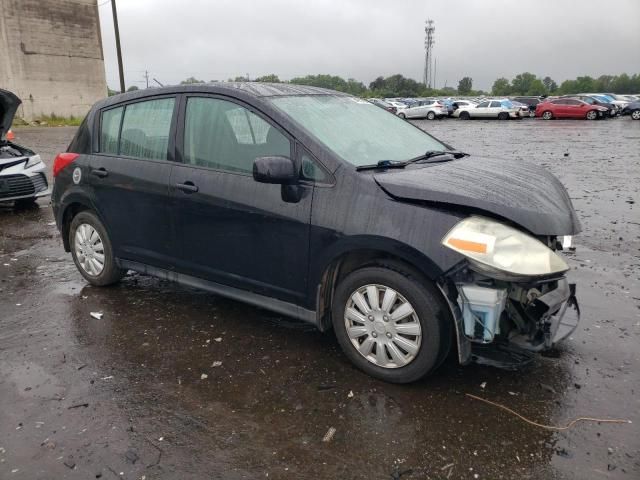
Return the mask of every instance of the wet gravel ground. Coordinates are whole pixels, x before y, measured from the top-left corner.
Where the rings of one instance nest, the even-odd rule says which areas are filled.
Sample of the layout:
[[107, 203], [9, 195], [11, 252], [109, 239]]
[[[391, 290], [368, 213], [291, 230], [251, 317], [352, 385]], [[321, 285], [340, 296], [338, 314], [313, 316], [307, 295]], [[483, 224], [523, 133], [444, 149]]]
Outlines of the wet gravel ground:
[[[148, 277], [133, 274], [111, 289], [87, 286], [62, 247], [47, 200], [26, 211], [0, 206], [0, 479], [62, 479], [66, 478], [179, 479], [299, 478], [310, 479], [634, 479], [640, 477], [640, 217], [638, 210], [640, 123], [626, 118], [599, 122], [522, 120], [518, 122], [456, 121], [416, 122], [419, 126], [461, 150], [477, 154], [527, 159], [551, 169], [567, 186], [585, 228], [569, 258], [582, 309], [582, 325], [561, 349], [540, 358], [523, 372], [506, 372], [478, 365], [463, 368], [450, 361], [431, 378], [406, 386], [384, 384], [353, 369], [331, 337], [272, 313]], [[29, 128], [17, 130], [18, 141], [41, 153], [50, 170], [53, 154], [65, 148], [73, 134], [73, 128]], [[464, 396], [467, 392], [498, 402], [539, 423], [561, 425], [578, 416], [630, 419], [632, 424], [581, 423], [566, 431], [552, 431], [532, 426], [501, 410]], [[337, 430], [329, 442], [321, 441], [331, 426]], [[95, 310], [104, 314], [100, 321], [89, 316]]]

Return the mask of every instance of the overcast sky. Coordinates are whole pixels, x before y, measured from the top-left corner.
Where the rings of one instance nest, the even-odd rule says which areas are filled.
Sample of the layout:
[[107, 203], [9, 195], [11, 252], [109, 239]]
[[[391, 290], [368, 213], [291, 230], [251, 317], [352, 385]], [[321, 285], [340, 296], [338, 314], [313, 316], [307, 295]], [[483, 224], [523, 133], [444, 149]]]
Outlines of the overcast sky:
[[[640, 0], [237, 0], [117, 0], [126, 84], [142, 86], [144, 69], [164, 84], [172, 84], [191, 76], [204, 80], [223, 80], [248, 73], [252, 78], [275, 72], [282, 80], [309, 74], [324, 73], [356, 78], [367, 85], [379, 75], [401, 74], [421, 81], [424, 61], [424, 20], [431, 17], [435, 22], [436, 87], [453, 86], [464, 76], [472, 76], [474, 88], [489, 89], [497, 77], [510, 77], [527, 70], [541, 77], [549, 75], [558, 82], [578, 76], [640, 72]], [[108, 84], [115, 89], [118, 85], [117, 64], [110, 3], [98, 0]]]

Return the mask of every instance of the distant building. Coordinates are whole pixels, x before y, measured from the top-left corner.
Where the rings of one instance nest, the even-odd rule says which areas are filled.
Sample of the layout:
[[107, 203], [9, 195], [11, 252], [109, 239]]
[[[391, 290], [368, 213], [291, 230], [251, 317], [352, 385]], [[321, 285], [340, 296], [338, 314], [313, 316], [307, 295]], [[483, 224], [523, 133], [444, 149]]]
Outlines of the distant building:
[[83, 116], [94, 102], [107, 96], [107, 92], [97, 0], [0, 0], [0, 87], [14, 92], [24, 101], [17, 115], [27, 120], [53, 113], [60, 116]]

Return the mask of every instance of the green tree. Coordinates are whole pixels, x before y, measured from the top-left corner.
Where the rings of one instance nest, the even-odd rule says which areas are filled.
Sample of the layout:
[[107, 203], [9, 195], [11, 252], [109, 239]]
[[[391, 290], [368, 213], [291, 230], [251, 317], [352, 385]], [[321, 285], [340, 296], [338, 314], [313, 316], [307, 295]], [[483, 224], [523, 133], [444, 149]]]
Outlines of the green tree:
[[576, 78], [575, 82], [575, 88], [578, 90], [570, 93], [582, 93], [593, 92], [595, 89], [595, 81], [592, 77], [588, 76], [582, 76]]
[[274, 74], [270, 74], [268, 75], [267, 75], [255, 78], [254, 82], [280, 83], [280, 80], [278, 76]]
[[471, 77], [464, 77], [459, 81], [458, 86], [458, 93], [462, 95], [467, 95], [471, 94], [473, 81]]
[[139, 87], [134, 85], [135, 86], [131, 86], [125, 91], [130, 92], [139, 90]]
[[519, 74], [513, 79], [511, 83], [512, 89], [512, 94], [526, 95], [533, 83], [537, 79], [535, 75], [529, 72], [525, 72], [520, 74]]
[[547, 93], [553, 93], [557, 90], [558, 86], [556, 82], [548, 76], [546, 76], [542, 81], [543, 84]]
[[548, 92], [544, 84], [540, 79], [536, 78], [531, 83], [526, 93], [527, 95], [536, 96], [544, 95], [544, 94]]
[[192, 76], [180, 82], [180, 84], [190, 84], [205, 83], [204, 81], [196, 79], [196, 78]]
[[496, 96], [507, 96], [511, 94], [511, 86], [509, 80], [506, 78], [502, 77], [495, 80], [492, 87], [492, 94]]

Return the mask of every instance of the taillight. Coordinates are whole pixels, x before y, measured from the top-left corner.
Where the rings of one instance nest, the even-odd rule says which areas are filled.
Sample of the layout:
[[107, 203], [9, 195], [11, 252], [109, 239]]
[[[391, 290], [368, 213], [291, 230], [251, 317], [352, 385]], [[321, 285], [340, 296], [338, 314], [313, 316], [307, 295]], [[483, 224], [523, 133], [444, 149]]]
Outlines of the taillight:
[[15, 136], [13, 132], [10, 129], [7, 133], [6, 137], [8, 141], [12, 141], [15, 140]]
[[54, 160], [53, 169], [53, 176], [57, 177], [60, 172], [78, 158], [80, 154], [65, 152], [67, 153], [61, 153], [56, 156]]

